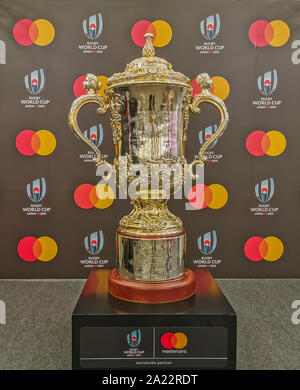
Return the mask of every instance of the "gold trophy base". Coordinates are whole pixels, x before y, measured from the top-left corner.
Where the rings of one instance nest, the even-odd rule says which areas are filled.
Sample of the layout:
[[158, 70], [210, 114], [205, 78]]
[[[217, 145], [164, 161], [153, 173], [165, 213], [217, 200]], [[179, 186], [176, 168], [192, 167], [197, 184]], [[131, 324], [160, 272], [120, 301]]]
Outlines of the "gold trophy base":
[[148, 303], [152, 304], [161, 303], [167, 303], [180, 301], [191, 297], [195, 292], [195, 278], [194, 274], [190, 269], [186, 269], [185, 273], [180, 277], [164, 281], [146, 281], [132, 280], [121, 275], [115, 267], [110, 273], [108, 279], [108, 290], [111, 295], [119, 299], [139, 303]]

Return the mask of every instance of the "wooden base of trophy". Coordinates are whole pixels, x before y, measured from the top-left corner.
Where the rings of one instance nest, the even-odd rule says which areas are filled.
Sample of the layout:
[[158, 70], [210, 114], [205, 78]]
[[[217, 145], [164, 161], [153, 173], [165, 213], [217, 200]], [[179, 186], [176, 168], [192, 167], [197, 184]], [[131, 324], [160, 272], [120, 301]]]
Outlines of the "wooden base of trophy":
[[191, 270], [187, 269], [181, 277], [174, 279], [167, 280], [162, 282], [152, 281], [147, 282], [126, 278], [121, 275], [115, 267], [110, 273], [108, 279], [108, 290], [111, 295], [122, 300], [139, 303], [167, 303], [180, 301], [191, 297], [195, 292], [195, 278], [194, 274]]

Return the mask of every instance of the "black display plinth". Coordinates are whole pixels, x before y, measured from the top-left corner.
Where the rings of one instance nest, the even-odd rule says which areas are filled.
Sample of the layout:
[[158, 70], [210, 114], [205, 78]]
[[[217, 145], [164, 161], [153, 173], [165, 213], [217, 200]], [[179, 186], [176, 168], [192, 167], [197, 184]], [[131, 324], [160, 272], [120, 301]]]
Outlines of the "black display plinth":
[[107, 290], [108, 270], [96, 270], [91, 272], [72, 315], [72, 363], [73, 369], [122, 369], [126, 368], [157, 369], [235, 369], [236, 363], [236, 314], [208, 270], [195, 271], [196, 279], [196, 294], [192, 297], [181, 302], [162, 304], [141, 304], [122, 301], [110, 295]]

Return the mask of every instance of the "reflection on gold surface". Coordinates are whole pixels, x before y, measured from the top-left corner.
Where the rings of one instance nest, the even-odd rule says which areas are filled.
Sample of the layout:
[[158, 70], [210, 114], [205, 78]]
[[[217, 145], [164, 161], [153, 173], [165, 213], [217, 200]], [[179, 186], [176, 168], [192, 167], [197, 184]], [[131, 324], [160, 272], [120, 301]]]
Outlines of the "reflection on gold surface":
[[82, 295], [85, 296], [97, 295], [99, 296], [103, 295], [107, 295], [108, 285], [108, 275], [110, 271], [111, 270], [98, 270], [100, 271], [95, 271], [90, 273], [89, 279], [89, 283], [86, 283], [86, 284], [83, 290]]
[[196, 292], [200, 294], [205, 294], [215, 296], [221, 294], [221, 291], [213, 278], [208, 270], [195, 270], [194, 272], [195, 276]]

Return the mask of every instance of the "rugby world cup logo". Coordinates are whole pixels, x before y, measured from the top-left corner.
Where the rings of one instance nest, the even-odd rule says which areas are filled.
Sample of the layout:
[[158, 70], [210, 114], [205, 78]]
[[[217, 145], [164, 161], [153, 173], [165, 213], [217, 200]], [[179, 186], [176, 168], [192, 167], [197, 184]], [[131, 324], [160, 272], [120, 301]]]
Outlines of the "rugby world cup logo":
[[215, 39], [219, 33], [220, 29], [220, 18], [219, 14], [215, 14], [215, 15], [208, 16], [206, 19], [201, 21], [200, 24], [200, 30], [202, 35], [204, 39], [211, 40]]
[[97, 39], [101, 35], [103, 27], [103, 21], [101, 13], [97, 13], [99, 14], [91, 16], [87, 19], [86, 18], [83, 22], [82, 21], [84, 34], [89, 38], [87, 39], [93, 40]]
[[258, 200], [261, 202], [265, 203], [271, 200], [274, 194], [274, 182], [273, 178], [262, 180], [261, 183], [255, 185], [255, 194]]
[[139, 329], [137, 330], [133, 330], [131, 333], [127, 334], [127, 339], [128, 345], [132, 347], [133, 348], [137, 347], [140, 344], [141, 340], [141, 330]]
[[46, 192], [46, 182], [44, 177], [42, 177], [42, 178], [34, 180], [26, 186], [27, 194], [30, 200], [34, 202], [35, 203], [42, 201], [44, 199]]
[[31, 94], [37, 95], [38, 94], [43, 90], [45, 82], [45, 78], [43, 69], [38, 69], [40, 70], [35, 70], [30, 73], [30, 75], [25, 75], [24, 80], [27, 91]]
[[98, 255], [101, 251], [103, 247], [104, 243], [104, 236], [102, 231], [98, 231], [94, 232], [84, 238], [84, 245], [87, 252], [92, 255]]
[[98, 125], [91, 126], [89, 130], [85, 130], [84, 132], [84, 136], [90, 140], [91, 142], [95, 144], [95, 146], [100, 147], [101, 144], [103, 140], [103, 128], [102, 124], [98, 124]]
[[208, 255], [212, 254], [215, 251], [217, 243], [217, 238], [216, 231], [213, 230], [212, 232], [208, 232], [203, 235], [198, 237], [198, 247], [201, 253], [202, 253], [207, 256]]
[[266, 72], [263, 76], [259, 76], [257, 80], [258, 86], [258, 88], [261, 93], [262, 94], [266, 96], [270, 95], [275, 91], [277, 87], [278, 79], [277, 71], [275, 68], [274, 70]]
[[[218, 127], [216, 124], [215, 124], [205, 128], [204, 131], [202, 129], [199, 133], [199, 140], [201, 145], [202, 145], [217, 131]], [[216, 139], [210, 146], [209, 149], [211, 149], [216, 145], [217, 141]]]

